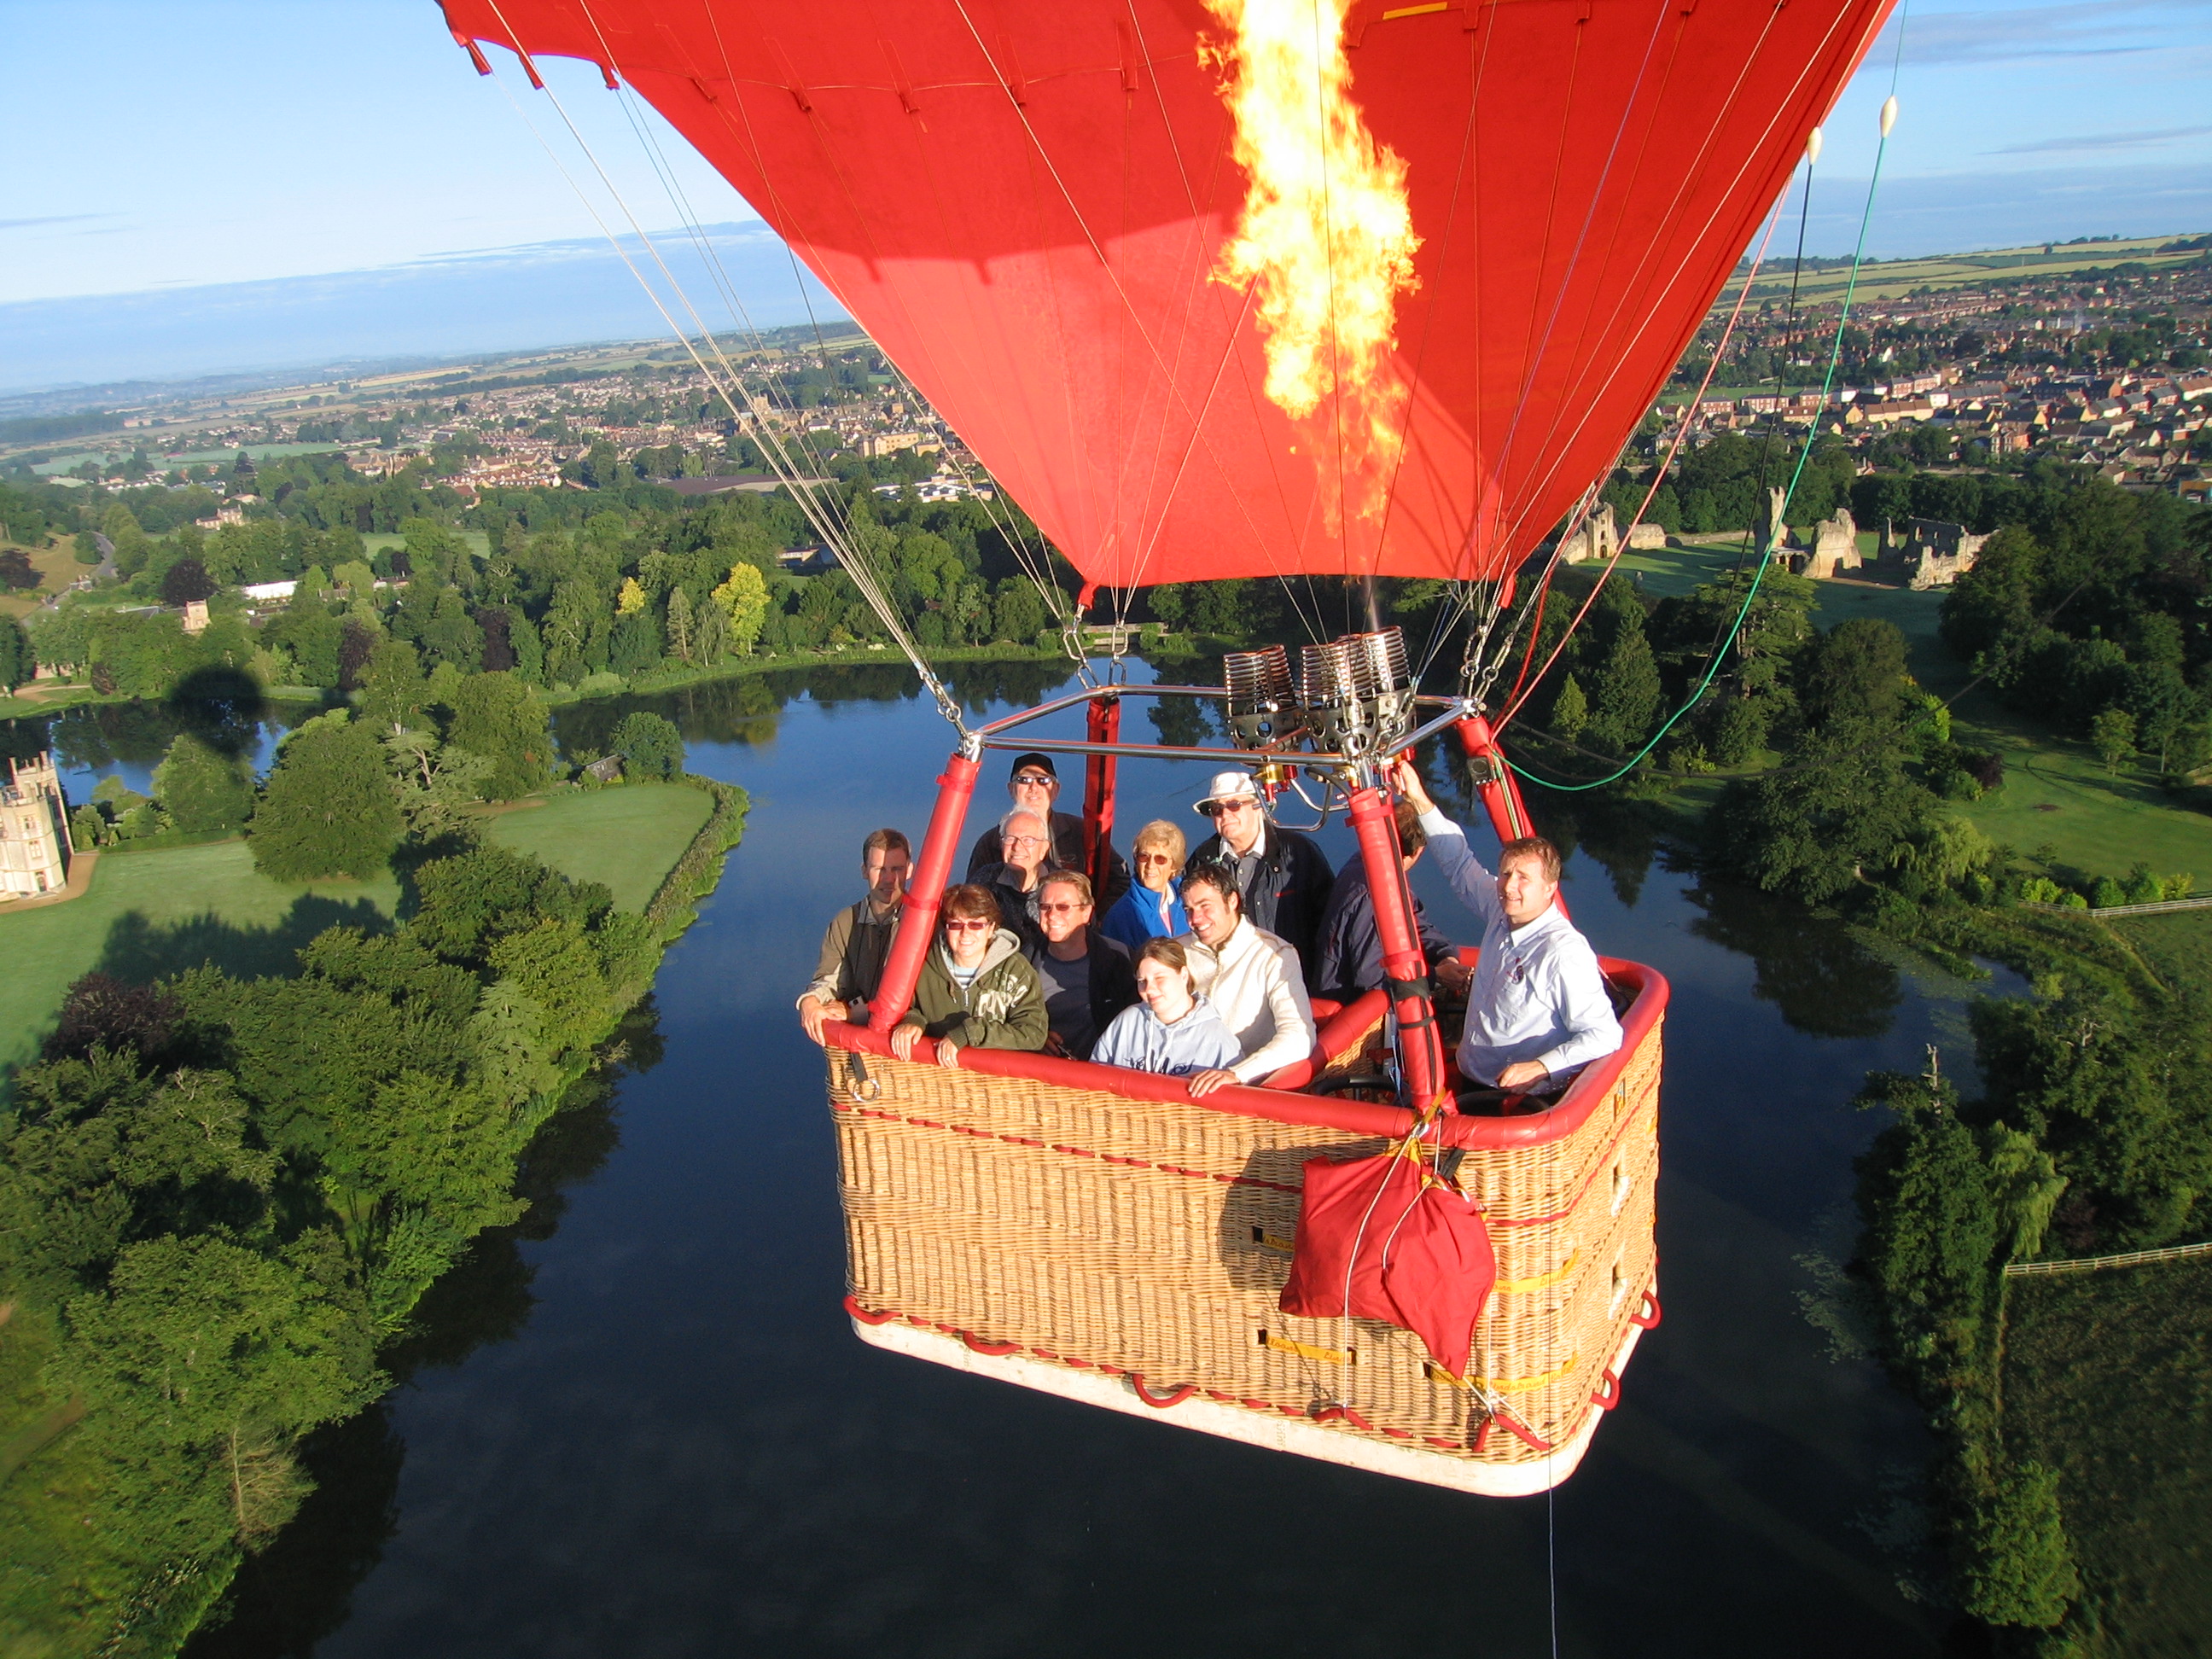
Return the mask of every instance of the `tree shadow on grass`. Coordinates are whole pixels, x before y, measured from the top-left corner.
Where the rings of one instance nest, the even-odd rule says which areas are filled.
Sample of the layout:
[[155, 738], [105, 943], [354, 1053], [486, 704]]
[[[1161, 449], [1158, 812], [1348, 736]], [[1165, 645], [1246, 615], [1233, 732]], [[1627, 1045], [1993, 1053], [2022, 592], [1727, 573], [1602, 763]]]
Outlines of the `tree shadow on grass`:
[[311, 893], [299, 896], [283, 917], [271, 927], [240, 927], [210, 913], [171, 923], [156, 923], [134, 909], [119, 917], [109, 932], [97, 969], [131, 983], [144, 984], [210, 963], [234, 977], [288, 977], [296, 972], [298, 951], [332, 926], [350, 926], [373, 934], [391, 931], [393, 922], [367, 898], [345, 901]]

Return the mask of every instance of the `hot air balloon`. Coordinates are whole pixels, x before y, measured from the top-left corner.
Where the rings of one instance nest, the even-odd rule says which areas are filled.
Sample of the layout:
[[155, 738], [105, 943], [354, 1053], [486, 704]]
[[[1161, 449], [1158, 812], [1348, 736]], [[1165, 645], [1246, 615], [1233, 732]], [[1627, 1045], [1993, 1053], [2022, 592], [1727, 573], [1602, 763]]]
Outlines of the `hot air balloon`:
[[[1519, 568], [1617, 459], [1889, 10], [1886, 0], [443, 0], [453, 37], [487, 68], [481, 46], [589, 60], [650, 101], [775, 229], [1084, 577], [1085, 603], [1155, 584], [1253, 577], [1437, 577], [1505, 604]], [[1471, 678], [1455, 696], [1424, 696], [1392, 629], [1285, 654], [1239, 653], [1218, 688], [1099, 686], [959, 734], [871, 1026], [830, 1028], [830, 1094], [840, 1145], [855, 1331], [908, 1353], [1233, 1437], [1484, 1493], [1541, 1491], [1571, 1472], [1618, 1391], [1620, 1365], [1658, 1313], [1652, 1225], [1663, 979], [1647, 967], [1604, 961], [1628, 1042], [1547, 1107], [1491, 1118], [1440, 1110], [1449, 1085], [1396, 853], [1385, 762], [1430, 737], [1456, 737], [1501, 836], [1528, 824]], [[1272, 795], [1302, 775], [1349, 814], [1373, 886], [1390, 986], [1329, 1015], [1310, 1062], [1194, 1102], [1177, 1081], [1028, 1054], [963, 1050], [957, 1070], [890, 1054], [885, 1035], [908, 1005], [984, 750], [1036, 749], [1087, 757], [1087, 841], [1103, 868], [1117, 757], [1148, 756], [1248, 764]], [[1389, 1320], [1284, 1314], [1307, 1158], [1407, 1147], [1480, 1211], [1496, 1267], [1462, 1375]], [[1225, 750], [1123, 742], [1120, 708], [1139, 695], [1221, 698], [1236, 744]], [[1087, 705], [1085, 741], [1037, 739], [1032, 721]]]

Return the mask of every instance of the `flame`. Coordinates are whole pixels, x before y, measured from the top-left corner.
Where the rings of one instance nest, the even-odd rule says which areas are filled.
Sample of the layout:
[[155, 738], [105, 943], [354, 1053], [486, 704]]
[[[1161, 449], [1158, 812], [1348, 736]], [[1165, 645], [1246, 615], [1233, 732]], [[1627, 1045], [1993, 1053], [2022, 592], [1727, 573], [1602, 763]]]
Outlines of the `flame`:
[[[1225, 45], [1200, 44], [1200, 60], [1224, 72], [1221, 94], [1235, 120], [1234, 156], [1249, 178], [1242, 216], [1215, 268], [1215, 279], [1240, 288], [1254, 283], [1253, 308], [1266, 344], [1267, 398], [1299, 422], [1333, 418], [1309, 445], [1327, 481], [1342, 477], [1359, 517], [1378, 516], [1402, 434], [1407, 389], [1392, 369], [1397, 297], [1419, 287], [1412, 259], [1421, 241], [1413, 232], [1404, 160], [1373, 140], [1350, 93], [1351, 72], [1343, 46], [1343, 22], [1352, 0], [1205, 0], [1208, 11], [1234, 33]], [[1340, 527], [1340, 503], [1331, 500], [1331, 527]]]

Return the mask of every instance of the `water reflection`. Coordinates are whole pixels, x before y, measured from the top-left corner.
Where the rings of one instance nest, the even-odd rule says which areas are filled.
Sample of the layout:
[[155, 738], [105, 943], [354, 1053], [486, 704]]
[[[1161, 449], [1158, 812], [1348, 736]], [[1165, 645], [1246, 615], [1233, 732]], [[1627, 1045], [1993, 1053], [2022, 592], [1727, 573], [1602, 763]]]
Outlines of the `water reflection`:
[[1683, 896], [1705, 914], [1691, 926], [1693, 933], [1753, 961], [1757, 970], [1751, 994], [1776, 1006], [1791, 1028], [1814, 1035], [1838, 1038], [1878, 1037], [1891, 1030], [1905, 994], [1902, 976], [1894, 964], [1871, 952], [1841, 921], [1808, 915], [1802, 907], [1747, 886], [1705, 875]]
[[0, 721], [0, 755], [25, 759], [51, 749], [73, 800], [83, 800], [101, 777], [115, 774], [142, 793], [150, 788], [151, 774], [177, 736], [188, 731], [227, 753], [246, 755], [258, 771], [265, 772], [283, 733], [322, 711], [315, 702], [267, 701], [249, 677], [225, 668], [194, 672], [169, 699], [74, 706], [52, 714]]
[[[296, 1517], [267, 1549], [243, 1563], [221, 1613], [187, 1644], [186, 1659], [302, 1659], [349, 1620], [356, 1589], [378, 1565], [401, 1520], [398, 1498], [406, 1455], [393, 1395], [349, 1421], [318, 1431], [303, 1446], [301, 1462], [317, 1485]], [[405, 1335], [380, 1358], [401, 1393], [427, 1376], [457, 1367], [481, 1348], [511, 1341], [524, 1331], [538, 1301], [532, 1287], [538, 1271], [524, 1248], [554, 1238], [568, 1204], [568, 1190], [594, 1176], [620, 1146], [619, 1089], [623, 1079], [649, 1072], [664, 1054], [656, 1002], [649, 996], [625, 1020], [613, 1041], [619, 1060], [575, 1085], [524, 1156], [516, 1188], [530, 1207], [515, 1224], [483, 1232], [419, 1304]]]

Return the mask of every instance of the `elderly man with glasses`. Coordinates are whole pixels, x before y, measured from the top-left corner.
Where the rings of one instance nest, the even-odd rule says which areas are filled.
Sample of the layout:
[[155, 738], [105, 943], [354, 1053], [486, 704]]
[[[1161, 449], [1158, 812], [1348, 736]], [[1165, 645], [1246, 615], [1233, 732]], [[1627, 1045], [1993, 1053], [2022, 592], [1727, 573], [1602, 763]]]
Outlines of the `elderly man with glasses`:
[[1255, 927], [1286, 942], [1297, 952], [1302, 972], [1310, 987], [1318, 969], [1317, 937], [1334, 881], [1333, 866], [1311, 836], [1273, 824], [1252, 776], [1242, 772], [1224, 772], [1216, 775], [1207, 796], [1195, 804], [1195, 811], [1212, 819], [1217, 831], [1192, 854], [1189, 869], [1219, 862], [1234, 873], [1244, 917]]
[[[1036, 812], [1048, 823], [1051, 836], [1050, 858], [1054, 867], [1076, 870], [1088, 869], [1084, 846], [1084, 819], [1079, 815], [1054, 810], [1060, 787], [1051, 757], [1031, 751], [1014, 758], [1007, 787], [1015, 809]], [[1002, 843], [1000, 827], [994, 826], [983, 831], [973, 846], [967, 872], [968, 881], [982, 882], [991, 866], [1009, 862]], [[1101, 901], [1109, 906], [1128, 888], [1130, 874], [1120, 853], [1111, 851], [1106, 890]]]
[[1025, 949], [1042, 988], [1052, 1036], [1047, 1052], [1077, 1059], [1088, 1059], [1097, 1039], [1116, 1015], [1136, 1001], [1137, 992], [1133, 965], [1127, 948], [1095, 929], [1092, 890], [1088, 878], [1078, 871], [1054, 871], [1043, 878], [1036, 903], [1041, 936]]
[[998, 832], [1002, 861], [985, 867], [971, 879], [990, 891], [1000, 908], [1001, 924], [1020, 936], [1024, 951], [1033, 955], [1042, 939], [1038, 907], [1043, 880], [1059, 868], [1052, 856], [1046, 819], [1032, 809], [1017, 807], [1002, 817]]

